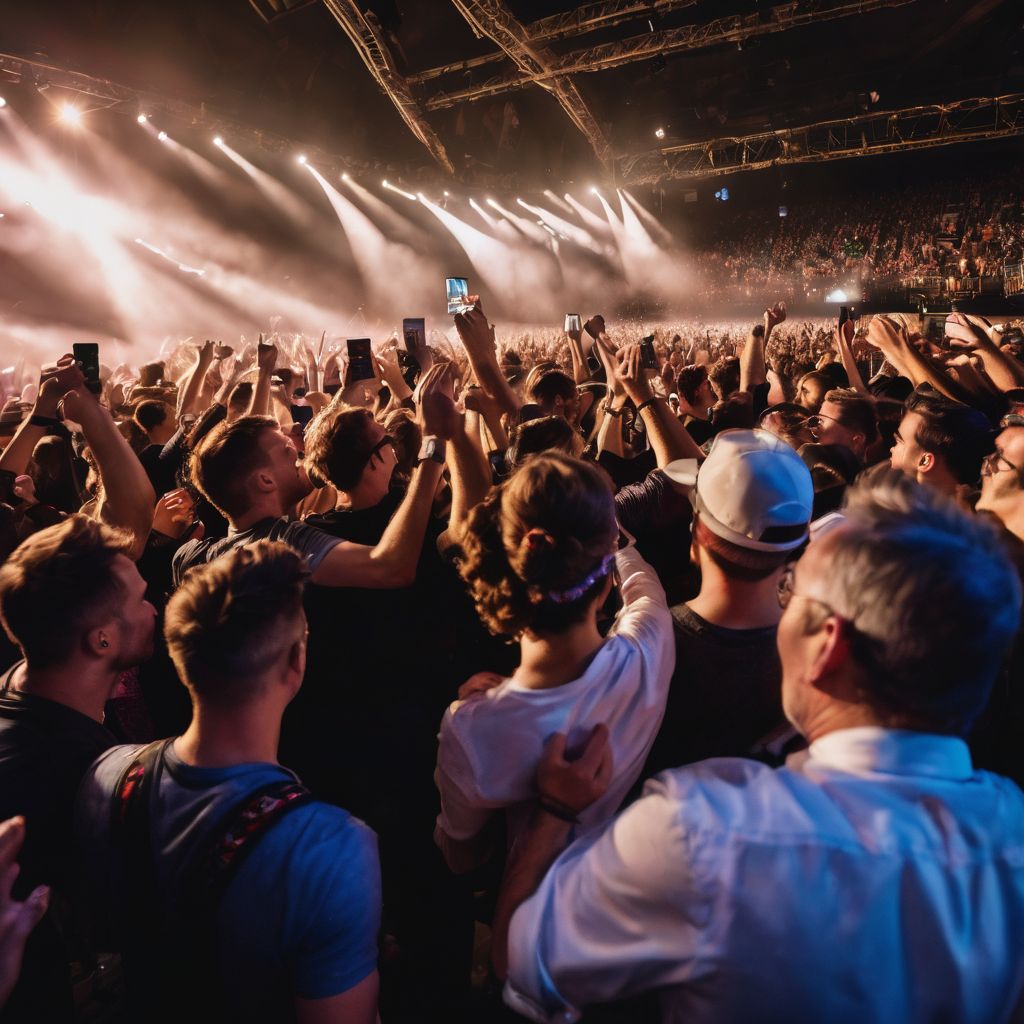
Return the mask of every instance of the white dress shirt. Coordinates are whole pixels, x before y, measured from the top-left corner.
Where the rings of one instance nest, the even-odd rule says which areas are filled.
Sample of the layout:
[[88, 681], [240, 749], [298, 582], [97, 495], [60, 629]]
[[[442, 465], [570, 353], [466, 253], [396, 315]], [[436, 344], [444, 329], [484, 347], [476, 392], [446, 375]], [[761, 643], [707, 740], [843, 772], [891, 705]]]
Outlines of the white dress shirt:
[[715, 759], [663, 773], [647, 784], [644, 796], [601, 831], [568, 847], [511, 921], [506, 1002], [535, 1021], [574, 1021], [583, 1006], [662, 987], [663, 1021], [676, 1022], [910, 1024], [917, 1021], [992, 1024], [1009, 1019], [1024, 987], [1024, 795], [1010, 780], [972, 769], [968, 747], [958, 738], [876, 728], [854, 728], [827, 734], [776, 771], [743, 759]]
[[577, 835], [601, 826], [610, 819], [640, 774], [664, 714], [675, 658], [675, 640], [665, 595], [655, 572], [633, 547], [616, 553], [623, 606], [607, 639], [580, 678], [550, 689], [528, 689], [509, 679], [492, 689], [450, 706], [441, 723], [436, 780], [442, 798], [438, 829], [453, 840], [467, 840], [477, 835], [495, 809], [507, 809], [509, 843], [524, 826], [536, 798], [535, 774], [544, 746], [554, 732], [565, 732], [569, 750], [583, 746], [595, 725], [605, 723], [609, 729], [615, 777], [606, 795], [581, 815]]

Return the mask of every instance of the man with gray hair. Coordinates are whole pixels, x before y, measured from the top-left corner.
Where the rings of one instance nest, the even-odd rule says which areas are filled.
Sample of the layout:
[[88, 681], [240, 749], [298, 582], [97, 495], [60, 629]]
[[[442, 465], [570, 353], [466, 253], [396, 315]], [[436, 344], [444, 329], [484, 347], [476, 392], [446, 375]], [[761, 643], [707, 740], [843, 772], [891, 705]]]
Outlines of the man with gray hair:
[[816, 539], [780, 586], [779, 648], [785, 713], [811, 745], [777, 770], [743, 759], [718, 759], [662, 773], [648, 784], [644, 796], [599, 833], [566, 849], [575, 815], [602, 791], [609, 774], [605, 732], [597, 731], [574, 759], [566, 756], [564, 737], [554, 736], [538, 769], [539, 810], [509, 862], [495, 918], [495, 967], [508, 977], [506, 1001], [536, 1021], [575, 1021], [579, 1007], [660, 988], [665, 1021], [995, 1022], [1011, 1019], [1024, 989], [1024, 794], [1008, 779], [973, 769], [963, 736], [986, 702], [994, 678], [1019, 625], [1022, 588], [994, 532], [934, 491], [884, 469], [852, 488], [845, 523]]

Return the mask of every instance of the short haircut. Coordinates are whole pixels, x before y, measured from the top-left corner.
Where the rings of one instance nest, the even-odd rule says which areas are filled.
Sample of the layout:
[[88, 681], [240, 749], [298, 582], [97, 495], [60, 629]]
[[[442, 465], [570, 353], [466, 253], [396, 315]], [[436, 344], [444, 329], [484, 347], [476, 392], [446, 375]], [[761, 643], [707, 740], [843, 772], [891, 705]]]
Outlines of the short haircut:
[[327, 409], [312, 422], [305, 438], [305, 454], [308, 470], [318, 479], [342, 491], [349, 491], [358, 485], [371, 451], [368, 428], [373, 421], [372, 414], [367, 409], [336, 405]]
[[158, 361], [144, 364], [140, 367], [139, 374], [139, 387], [152, 387], [157, 386], [164, 379], [165, 367], [164, 362]]
[[834, 388], [824, 395], [823, 403], [828, 402], [837, 406], [840, 414], [838, 418], [841, 424], [853, 432], [863, 434], [866, 444], [872, 444], [878, 437], [877, 415], [874, 400], [850, 388]]
[[166, 420], [170, 409], [165, 403], [154, 400], [144, 400], [135, 407], [133, 418], [138, 427], [147, 433], [155, 427], [163, 424]]
[[268, 460], [260, 442], [264, 432], [278, 428], [277, 422], [272, 417], [251, 415], [242, 417], [232, 422], [223, 422], [214, 427], [202, 440], [190, 457], [190, 475], [193, 484], [213, 506], [228, 518], [242, 514], [248, 507], [246, 481], [249, 474], [267, 464]]
[[739, 359], [733, 355], [718, 359], [711, 367], [708, 372], [709, 378], [722, 399], [727, 398], [738, 390], [740, 385], [740, 370]]
[[510, 469], [520, 465], [530, 457], [547, 451], [558, 450], [574, 456], [579, 454], [574, 441], [582, 440], [571, 425], [564, 417], [552, 415], [540, 417], [519, 425], [514, 432], [512, 443], [507, 451], [506, 460]]
[[995, 448], [994, 434], [991, 424], [983, 413], [965, 404], [952, 401], [934, 391], [917, 389], [906, 401], [905, 411], [917, 413], [923, 420], [917, 431], [916, 442], [924, 451], [942, 456], [954, 478], [961, 484], [975, 484], [980, 477], [982, 460]]
[[112, 568], [117, 557], [129, 553], [134, 539], [126, 532], [109, 527], [77, 513], [58, 524], [35, 533], [16, 548], [0, 569], [0, 619], [9, 638], [20, 647], [30, 666], [37, 668], [59, 665], [68, 659], [84, 633], [115, 616], [126, 595]]
[[688, 404], [693, 405], [696, 399], [697, 393], [704, 381], [708, 379], [708, 373], [706, 365], [689, 365], [681, 368], [678, 373], [677, 382], [677, 390], [679, 394]]
[[551, 405], [557, 397], [567, 401], [576, 395], [577, 391], [574, 381], [561, 370], [553, 369], [542, 374], [533, 384], [530, 389], [529, 396], [535, 403]]
[[962, 512], [952, 500], [882, 464], [866, 472], [847, 491], [845, 528], [834, 532], [828, 567], [817, 596], [852, 625], [853, 658], [862, 666], [865, 699], [886, 722], [945, 733], [964, 734], [987, 703], [991, 686], [1020, 627], [1021, 583], [995, 530], [981, 519]]
[[698, 514], [694, 518], [693, 537], [706, 552], [711, 560], [728, 579], [747, 582], [760, 581], [778, 571], [781, 567], [796, 556], [793, 550], [779, 551], [761, 551], [743, 547], [719, 537], [704, 524]]
[[190, 572], [167, 604], [164, 629], [168, 650], [180, 676], [198, 703], [224, 708], [242, 706], [260, 695], [255, 682], [269, 663], [278, 658], [296, 640], [295, 629], [301, 620], [304, 584], [309, 574], [304, 560], [292, 547], [280, 542], [263, 540], [241, 547]]

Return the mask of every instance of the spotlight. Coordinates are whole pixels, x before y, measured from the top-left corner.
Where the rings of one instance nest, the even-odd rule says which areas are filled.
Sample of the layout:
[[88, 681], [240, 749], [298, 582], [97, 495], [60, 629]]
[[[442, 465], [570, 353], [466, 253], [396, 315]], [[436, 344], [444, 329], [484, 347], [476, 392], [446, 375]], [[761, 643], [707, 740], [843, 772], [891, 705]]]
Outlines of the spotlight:
[[590, 189], [590, 192], [595, 195], [597, 195], [599, 191], [597, 187], [593, 185]]
[[448, 191], [444, 191], [443, 194], [444, 197], [449, 197], [450, 193]]
[[6, 107], [7, 103], [7, 102], [5, 98], [1, 96], [0, 97], [0, 108]]
[[224, 141], [222, 137], [218, 135], [214, 137], [213, 142], [214, 145], [219, 147], [223, 145]]
[[657, 139], [664, 139], [666, 134], [664, 127], [657, 127], [654, 133]]
[[76, 127], [80, 125], [82, 121], [82, 112], [76, 107], [69, 103], [65, 103], [61, 108], [58, 116], [60, 121], [65, 124], [71, 126]]
[[489, 205], [495, 208], [499, 208], [499, 204], [491, 197], [487, 197], [485, 201]]
[[351, 180], [349, 175], [346, 171], [341, 174], [341, 180], [347, 182]]
[[417, 192], [416, 194], [416, 198], [421, 201], [425, 200], [424, 199], [424, 196], [422, 192]]
[[167, 133], [161, 130], [157, 135], [158, 140], [162, 142], [167, 141], [168, 137]]
[[147, 115], [143, 114], [139, 114], [137, 118], [137, 124], [143, 125], [147, 123], [148, 119]]
[[305, 165], [307, 162], [307, 158], [305, 154], [299, 154], [296, 159], [300, 165]]
[[382, 187], [386, 188], [390, 187], [389, 183], [387, 179], [383, 179], [381, 185], [382, 183]]

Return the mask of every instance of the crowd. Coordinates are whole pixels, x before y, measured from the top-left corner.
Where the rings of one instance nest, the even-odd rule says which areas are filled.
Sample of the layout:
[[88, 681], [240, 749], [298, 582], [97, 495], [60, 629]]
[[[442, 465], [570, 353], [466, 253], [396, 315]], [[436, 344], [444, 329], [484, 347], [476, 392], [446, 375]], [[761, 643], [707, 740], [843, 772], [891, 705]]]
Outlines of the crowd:
[[882, 194], [845, 196], [842, 204], [829, 201], [800, 201], [784, 207], [787, 216], [778, 216], [774, 209], [721, 215], [710, 238], [694, 238], [700, 257], [697, 271], [702, 292], [710, 296], [755, 296], [767, 291], [800, 303], [853, 280], [870, 293], [884, 282], [942, 281], [942, 292], [982, 291], [982, 279], [1001, 280], [1004, 268], [1024, 259], [1024, 199], [1017, 176], [998, 177], [965, 191], [962, 181], [888, 189]]
[[1024, 572], [1024, 332], [956, 313], [936, 332], [914, 316], [793, 323], [779, 301], [756, 323], [610, 324], [596, 314], [578, 331], [497, 332], [477, 302], [447, 337], [387, 339], [364, 365], [322, 337], [177, 345], [156, 362], [110, 367], [59, 353], [28, 380], [10, 378], [0, 417], [0, 667], [0, 1002], [9, 1021], [567, 1021], [1009, 1021], [1024, 1011], [1024, 726], [1021, 576]]

